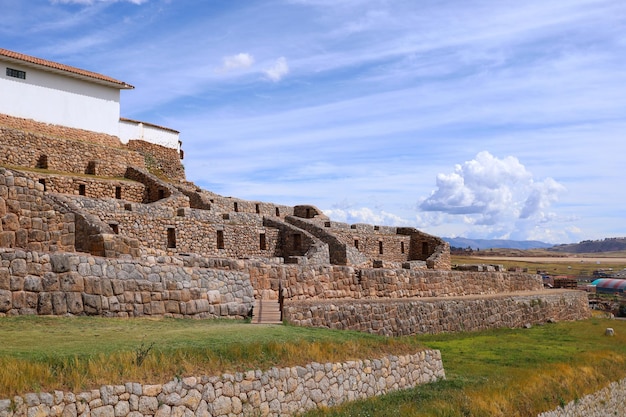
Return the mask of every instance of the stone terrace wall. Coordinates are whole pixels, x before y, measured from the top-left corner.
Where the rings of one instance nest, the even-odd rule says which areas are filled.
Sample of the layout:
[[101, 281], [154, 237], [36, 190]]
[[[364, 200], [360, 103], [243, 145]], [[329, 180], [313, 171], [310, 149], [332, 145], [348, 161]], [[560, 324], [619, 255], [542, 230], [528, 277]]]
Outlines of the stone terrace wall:
[[521, 293], [490, 296], [457, 298], [396, 300], [358, 300], [316, 301], [288, 301], [284, 303], [283, 319], [295, 325], [359, 331], [389, 336], [395, 336], [481, 330], [490, 328], [511, 327], [521, 327], [528, 324], [539, 324], [551, 321], [576, 320], [591, 317], [586, 293], [579, 291], [554, 290], [547, 292], [538, 292], [530, 294]]
[[126, 146], [130, 149], [136, 151], [144, 156], [147, 169], [152, 172], [158, 172], [170, 179], [185, 179], [185, 171], [181, 161], [180, 153], [175, 149], [169, 148], [141, 140], [130, 140]]
[[467, 273], [452, 271], [372, 269], [357, 269], [348, 267], [316, 265], [298, 267], [282, 266], [282, 274], [274, 274], [281, 284], [273, 284], [267, 268], [252, 267], [249, 271], [256, 290], [267, 290], [281, 286], [285, 300], [385, 298], [443, 297], [490, 294], [518, 291], [536, 291], [544, 288], [540, 276], [518, 273], [500, 273], [496, 272], [474, 273]]
[[348, 401], [376, 396], [444, 379], [445, 375], [439, 351], [427, 350], [412, 355], [384, 357], [380, 359], [351, 361], [342, 363], [311, 364], [287, 368], [274, 368], [264, 372], [259, 370], [233, 374], [224, 374], [219, 377], [189, 377], [174, 380], [162, 385], [142, 385], [134, 382], [121, 385], [103, 386], [98, 390], [76, 393], [57, 391], [53, 393], [28, 394], [16, 397], [12, 400], [0, 400], [0, 417], [43, 417], [52, 416], [75, 417], [144, 417], [197, 416], [206, 417], [291, 416], [311, 409], [332, 406]]
[[108, 259], [76, 254], [61, 253], [53, 254], [15, 250], [0, 249], [0, 315], [94, 315], [120, 317], [156, 316], [209, 318], [224, 317], [244, 318], [248, 315], [254, 303], [253, 292], [248, 275], [241, 272], [184, 267], [171, 257], [147, 258], [145, 262], [117, 259]]
[[542, 413], [537, 417], [593, 417], [622, 416], [626, 416], [626, 378], [619, 381], [611, 383], [609, 386], [595, 393], [591, 394], [570, 402], [564, 407], [560, 407], [555, 410]]
[[0, 164], [36, 168], [50, 169], [54, 171], [78, 173], [83, 174], [87, 173], [101, 176], [124, 177], [128, 165], [144, 167], [144, 158], [138, 153], [121, 148], [110, 147], [83, 141], [49, 136], [0, 126]]
[[39, 172], [23, 171], [19, 171], [20, 175], [31, 179], [44, 185], [44, 191], [51, 193], [58, 193], [74, 195], [80, 195], [80, 185], [84, 186], [84, 196], [91, 198], [117, 198], [133, 202], [141, 203], [144, 195], [145, 186], [138, 182], [127, 180], [108, 179], [85, 176], [80, 176], [49, 174]]
[[277, 299], [280, 288], [282, 288], [284, 300], [367, 299], [390, 298], [444, 297], [493, 294], [523, 291], [539, 291], [543, 289], [543, 284], [540, 276], [531, 274], [495, 272], [472, 272], [392, 269], [361, 269], [343, 266], [282, 264], [280, 258], [243, 260], [206, 258], [197, 256], [185, 256], [180, 259], [187, 266], [211, 268], [240, 271], [249, 274], [257, 297], [265, 299]]
[[20, 118], [9, 116], [4, 114], [0, 114], [0, 126], [3, 126], [28, 132], [35, 133], [56, 138], [62, 138], [87, 142], [103, 146], [120, 148], [123, 146], [118, 137], [110, 135], [79, 129], [39, 122], [29, 119]]
[[74, 217], [72, 213], [57, 206], [43, 193], [43, 185], [0, 167], [0, 247], [48, 251], [73, 251], [75, 240]]
[[[184, 207], [174, 208], [176, 195], [167, 199], [151, 204], [131, 204], [116, 200], [94, 200], [77, 197], [71, 199], [82, 210], [99, 219], [106, 224], [115, 224], [119, 235], [138, 240], [145, 254], [160, 254], [193, 253], [198, 255], [230, 258], [253, 257], [274, 257], [279, 250], [279, 229], [263, 225], [260, 216], [243, 213], [233, 213], [222, 215], [212, 211], [195, 209]], [[261, 235], [265, 235], [263, 247]]]

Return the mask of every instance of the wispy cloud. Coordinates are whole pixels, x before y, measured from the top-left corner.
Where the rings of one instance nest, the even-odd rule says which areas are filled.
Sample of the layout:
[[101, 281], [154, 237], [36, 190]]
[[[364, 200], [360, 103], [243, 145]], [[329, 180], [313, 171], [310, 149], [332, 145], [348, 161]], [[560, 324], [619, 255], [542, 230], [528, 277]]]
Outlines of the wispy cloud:
[[221, 72], [229, 72], [237, 70], [251, 67], [255, 61], [253, 56], [248, 53], [240, 53], [238, 54], [224, 57], [222, 65], [219, 70]]
[[[287, 203], [312, 203], [340, 219], [387, 224], [411, 223], [433, 234], [487, 237], [516, 236], [568, 241], [578, 236], [592, 238], [624, 233], [626, 197], [622, 190], [626, 96], [622, 91], [626, 81], [626, 2], [617, 0], [525, 1], [513, 8], [507, 3], [484, 0], [417, 2], [410, 0], [278, 0], [270, 2], [224, 2], [116, 0], [37, 0], [2, 4], [5, 23], [0, 32], [8, 48], [108, 74], [137, 86], [134, 91], [122, 93], [122, 114], [181, 130], [188, 178], [228, 195]], [[494, 173], [491, 186], [478, 168]]]
[[289, 67], [286, 58], [281, 57], [276, 60], [274, 64], [265, 70], [264, 72], [269, 79], [275, 82], [280, 81], [283, 77], [289, 73]]

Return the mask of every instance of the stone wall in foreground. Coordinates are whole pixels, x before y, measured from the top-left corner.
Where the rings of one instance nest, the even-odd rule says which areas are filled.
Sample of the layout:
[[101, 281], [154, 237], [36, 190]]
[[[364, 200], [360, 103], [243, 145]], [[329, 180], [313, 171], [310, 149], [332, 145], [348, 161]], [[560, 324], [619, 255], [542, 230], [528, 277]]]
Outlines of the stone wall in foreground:
[[153, 417], [196, 416], [201, 417], [288, 416], [315, 408], [332, 406], [344, 402], [376, 396], [445, 378], [440, 352], [433, 350], [425, 350], [412, 355], [385, 357], [381, 359], [352, 361], [341, 363], [312, 364], [287, 368], [273, 368], [264, 372], [259, 370], [233, 374], [225, 374], [219, 377], [189, 377], [159, 385], [145, 385], [130, 383], [123, 385], [103, 386], [99, 389], [80, 393], [56, 391], [52, 393], [28, 394], [16, 397], [12, 400], [0, 400], [0, 417], [45, 417], [49, 416], [68, 417]]
[[73, 253], [61, 253], [51, 254], [18, 250], [0, 249], [0, 317], [6, 315], [94, 315], [114, 317], [139, 317], [143, 316], [208, 318], [227, 317], [243, 318], [247, 316], [254, 303], [253, 290], [248, 275], [242, 272], [185, 267], [169, 257], [149, 257], [143, 260], [111, 259]]
[[537, 417], [593, 417], [622, 416], [626, 416], [626, 378], [619, 381], [611, 383], [609, 386], [595, 393], [583, 397], [567, 404], [552, 411], [542, 413]]
[[421, 334], [434, 334], [446, 332], [474, 331], [492, 328], [510, 327], [515, 328], [554, 321], [587, 319], [590, 315], [586, 293], [579, 291], [553, 290], [551, 291], [482, 296], [395, 300], [378, 300], [288, 301], [284, 303], [283, 319], [292, 324], [296, 325], [360, 331], [389, 336], [395, 336]]

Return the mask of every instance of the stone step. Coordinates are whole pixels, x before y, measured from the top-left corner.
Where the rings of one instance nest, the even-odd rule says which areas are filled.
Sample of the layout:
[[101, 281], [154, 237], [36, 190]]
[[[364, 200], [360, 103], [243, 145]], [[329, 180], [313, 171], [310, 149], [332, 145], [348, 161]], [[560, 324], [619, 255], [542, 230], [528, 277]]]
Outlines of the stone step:
[[255, 306], [253, 312], [253, 316], [252, 323], [259, 324], [282, 324], [280, 306], [278, 300], [256, 300]]

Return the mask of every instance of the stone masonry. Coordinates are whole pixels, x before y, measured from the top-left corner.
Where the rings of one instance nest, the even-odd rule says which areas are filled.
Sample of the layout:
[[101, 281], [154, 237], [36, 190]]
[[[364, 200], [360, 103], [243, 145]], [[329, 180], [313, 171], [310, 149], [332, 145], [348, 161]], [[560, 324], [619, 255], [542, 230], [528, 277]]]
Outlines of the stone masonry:
[[142, 385], [138, 383], [128, 383], [121, 385], [103, 386], [95, 390], [78, 393], [56, 391], [52, 393], [28, 394], [0, 401], [0, 417], [149, 417], [191, 416], [206, 417], [244, 417], [256, 415], [269, 417], [290, 416], [315, 408], [328, 407], [348, 401], [386, 394], [390, 392], [444, 379], [445, 375], [439, 351], [425, 350], [412, 355], [383, 357], [379, 359], [350, 361], [341, 363], [312, 364], [287, 368], [273, 368], [267, 371], [253, 370], [245, 372], [218, 376], [187, 377], [156, 385]]

